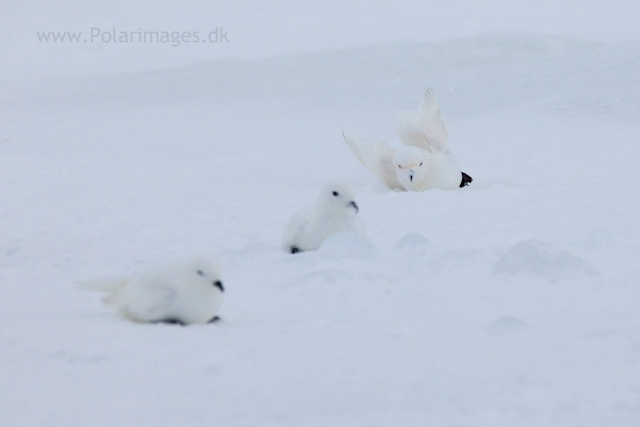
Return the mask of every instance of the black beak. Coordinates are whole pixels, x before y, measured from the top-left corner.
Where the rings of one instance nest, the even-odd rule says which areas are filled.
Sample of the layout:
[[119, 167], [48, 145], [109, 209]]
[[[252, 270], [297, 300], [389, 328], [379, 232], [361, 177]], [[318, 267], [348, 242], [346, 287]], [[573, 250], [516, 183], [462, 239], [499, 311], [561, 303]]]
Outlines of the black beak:
[[352, 201], [347, 205], [354, 208], [356, 212], [357, 214], [359, 210], [359, 209], [356, 203], [354, 202], [356, 201]]
[[224, 288], [222, 282], [220, 281], [217, 281], [213, 282], [213, 284], [215, 287], [219, 288], [221, 292], [224, 292]]
[[410, 175], [410, 180], [412, 183], [413, 177], [413, 175]]

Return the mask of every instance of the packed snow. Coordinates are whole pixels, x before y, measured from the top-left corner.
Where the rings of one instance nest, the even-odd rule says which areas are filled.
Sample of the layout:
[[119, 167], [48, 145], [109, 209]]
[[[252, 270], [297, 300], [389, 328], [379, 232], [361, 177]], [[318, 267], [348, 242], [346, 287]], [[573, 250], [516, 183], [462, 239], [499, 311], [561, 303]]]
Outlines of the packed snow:
[[[588, 2], [575, 17], [572, 1], [528, 3], [520, 11], [493, 0], [483, 13], [461, 12], [460, 22], [450, 16], [469, 3], [436, 6], [439, 22], [420, 36], [420, 8], [408, 1], [387, 12], [378, 4], [359, 22], [360, 3], [352, 9], [332, 3], [318, 16], [298, 5], [289, 15], [273, 10], [280, 27], [253, 44], [246, 40], [270, 8], [256, 5], [237, 21], [237, 34], [247, 27], [242, 52], [205, 60], [191, 50], [172, 57], [157, 48], [138, 46], [149, 67], [128, 48], [80, 48], [29, 45], [16, 22], [2, 30], [2, 52], [16, 59], [0, 75], [0, 371], [0, 426], [391, 426], [636, 426], [640, 424], [640, 222], [640, 189], [635, 182], [640, 156], [640, 41], [634, 6], [619, 1], [601, 15], [597, 2]], [[467, 187], [449, 191], [402, 192], [390, 190], [362, 167], [343, 142], [343, 128], [379, 136], [399, 148], [392, 126], [396, 113], [414, 104], [432, 86], [449, 126], [449, 146], [474, 181]], [[91, 293], [77, 290], [76, 282], [127, 275], [200, 252], [214, 252], [223, 277], [225, 296], [218, 323], [186, 325], [132, 323]], [[327, 238], [317, 251], [290, 254], [280, 246], [285, 224], [300, 207], [314, 203], [322, 186], [335, 177], [356, 186], [359, 212], [370, 242], [342, 232]], [[67, 24], [79, 15], [90, 28], [92, 15], [115, 19], [126, 7], [117, 2], [106, 12], [92, 6], [83, 12], [62, 1], [52, 22]], [[48, 6], [32, 20], [17, 2], [9, 2], [9, 15], [23, 20], [33, 39], [37, 23], [46, 28]], [[318, 39], [316, 18], [333, 25], [354, 25], [352, 32]], [[390, 23], [403, 30], [397, 37], [373, 35], [375, 22]], [[523, 17], [530, 10], [550, 20], [528, 26]], [[161, 1], [151, 15], [172, 22]], [[601, 18], [600, 34], [588, 34], [588, 21]], [[118, 25], [151, 25], [128, 18]], [[179, 23], [191, 22], [187, 13], [175, 15]], [[487, 19], [466, 28], [474, 15]], [[147, 10], [144, 2], [135, 2], [137, 14]]]

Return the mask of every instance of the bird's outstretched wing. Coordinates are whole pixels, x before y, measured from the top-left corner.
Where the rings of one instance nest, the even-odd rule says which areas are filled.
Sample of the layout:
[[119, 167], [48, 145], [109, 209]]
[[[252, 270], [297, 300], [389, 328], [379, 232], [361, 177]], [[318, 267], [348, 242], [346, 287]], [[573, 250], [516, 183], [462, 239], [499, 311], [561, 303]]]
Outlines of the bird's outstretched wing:
[[359, 138], [343, 130], [343, 136], [347, 145], [356, 158], [377, 178], [386, 184], [389, 188], [405, 190], [396, 176], [393, 160], [396, 150], [390, 146], [383, 140], [372, 138], [371, 139]]
[[414, 146], [431, 151], [445, 151], [447, 146], [447, 126], [443, 115], [440, 113], [436, 99], [431, 88], [426, 91], [423, 99], [418, 107], [416, 111], [403, 111], [399, 113], [396, 120], [395, 129], [396, 134], [406, 146]]

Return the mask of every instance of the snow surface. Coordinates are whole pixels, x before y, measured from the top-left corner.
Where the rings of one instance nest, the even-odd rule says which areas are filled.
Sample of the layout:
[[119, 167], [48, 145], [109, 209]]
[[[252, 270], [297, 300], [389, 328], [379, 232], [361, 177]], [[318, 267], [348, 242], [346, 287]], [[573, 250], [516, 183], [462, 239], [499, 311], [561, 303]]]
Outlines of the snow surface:
[[[286, 27], [233, 57], [187, 65], [187, 58], [156, 59], [147, 71], [127, 53], [106, 67], [113, 52], [91, 65], [93, 56], [64, 46], [71, 57], [64, 60], [51, 48], [52, 68], [47, 75], [42, 48], [22, 45], [18, 23], [4, 31], [3, 53], [19, 53], [0, 85], [0, 142], [0, 175], [0, 426], [390, 426], [640, 426], [640, 263], [640, 190], [635, 182], [640, 156], [640, 43], [630, 30], [632, 3], [603, 14], [601, 36], [586, 35], [587, 21], [599, 19], [597, 2], [587, 2], [582, 15], [569, 19], [578, 2], [542, 2], [536, 17], [550, 11], [549, 28], [504, 23], [533, 5], [483, 21], [484, 28], [457, 26], [442, 36], [417, 36], [417, 18], [408, 20], [406, 33], [395, 39], [375, 38], [363, 30], [342, 40], [337, 34], [316, 43], [297, 40], [258, 55], [259, 45], [284, 41]], [[75, 281], [130, 274], [146, 266], [204, 250], [218, 253], [226, 292], [220, 323], [188, 326], [134, 324], [118, 316], [93, 294], [74, 289]], [[474, 183], [458, 191], [389, 192], [359, 164], [342, 141], [342, 129], [385, 137], [394, 143], [393, 122], [396, 112], [413, 107], [432, 86], [450, 126], [450, 145]], [[288, 255], [279, 246], [284, 224], [299, 207], [314, 202], [323, 183], [337, 176], [357, 185], [360, 213], [372, 245], [347, 236], [333, 236], [316, 252]], [[358, 28], [417, 14], [410, 2], [386, 14], [379, 4]], [[83, 18], [115, 16], [126, 7], [116, 3], [106, 14], [93, 5]], [[268, 12], [264, 7], [245, 15], [246, 29]], [[309, 11], [290, 28], [318, 25]], [[17, 2], [8, 3], [17, 17], [27, 14]], [[46, 22], [45, 7], [33, 21]], [[466, 2], [436, 9], [454, 11]], [[488, 10], [499, 11], [503, 2], [495, 1]], [[498, 33], [481, 35], [494, 24]]]

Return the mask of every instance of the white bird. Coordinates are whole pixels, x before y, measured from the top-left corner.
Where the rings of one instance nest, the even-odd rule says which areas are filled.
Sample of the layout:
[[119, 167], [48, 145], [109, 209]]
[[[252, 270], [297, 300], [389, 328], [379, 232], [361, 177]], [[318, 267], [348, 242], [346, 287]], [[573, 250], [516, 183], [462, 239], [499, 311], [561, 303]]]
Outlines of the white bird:
[[158, 322], [184, 324], [207, 323], [218, 320], [217, 314], [223, 298], [224, 288], [219, 276], [217, 263], [209, 256], [203, 255], [169, 264], [155, 266], [128, 277], [98, 280], [79, 283], [82, 289], [101, 291], [109, 294], [103, 299], [106, 303], [116, 308], [125, 316], [134, 321], [154, 323]]
[[405, 146], [396, 151], [383, 140], [358, 138], [345, 132], [343, 134], [346, 144], [357, 159], [375, 176], [390, 188], [411, 191], [424, 191], [432, 188], [451, 190], [468, 185], [473, 179], [462, 171], [457, 158], [447, 147], [447, 127], [444, 116], [440, 113], [436, 99], [431, 88], [428, 89], [416, 111], [401, 111], [396, 118], [395, 132]]
[[357, 215], [358, 207], [354, 199], [355, 191], [350, 185], [339, 181], [332, 181], [322, 188], [316, 204], [304, 208], [294, 214], [287, 224], [283, 234], [282, 245], [288, 251], [293, 253], [318, 249], [326, 238], [337, 233], [350, 233], [368, 241], [364, 226]]

